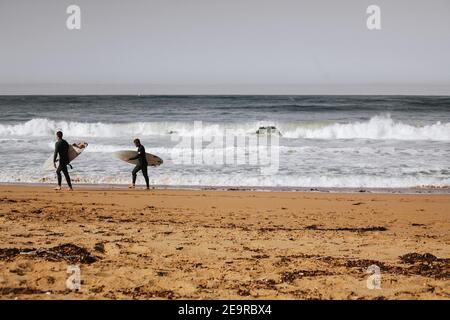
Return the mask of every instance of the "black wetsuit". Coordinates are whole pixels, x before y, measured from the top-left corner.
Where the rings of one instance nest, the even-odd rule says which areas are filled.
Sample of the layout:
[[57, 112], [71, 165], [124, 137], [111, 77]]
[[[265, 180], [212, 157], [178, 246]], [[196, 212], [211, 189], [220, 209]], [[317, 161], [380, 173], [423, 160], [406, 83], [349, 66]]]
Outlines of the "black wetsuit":
[[145, 179], [146, 185], [149, 189], [149, 185], [148, 170], [147, 171], [148, 163], [146, 157], [145, 149], [144, 146], [140, 145], [137, 150], [138, 154], [134, 157], [129, 160], [138, 160], [138, 164], [135, 167], [132, 172], [132, 177], [133, 185], [135, 184], [136, 180], [137, 173], [141, 170]]
[[62, 171], [69, 187], [72, 188], [71, 180], [68, 171], [67, 166], [69, 163], [69, 159], [68, 155], [69, 145], [64, 139], [59, 139], [55, 144], [54, 159], [53, 159], [56, 164], [57, 155], [58, 156], [59, 154], [59, 163], [56, 171], [58, 180], [58, 184], [60, 187], [62, 182], [61, 171]]

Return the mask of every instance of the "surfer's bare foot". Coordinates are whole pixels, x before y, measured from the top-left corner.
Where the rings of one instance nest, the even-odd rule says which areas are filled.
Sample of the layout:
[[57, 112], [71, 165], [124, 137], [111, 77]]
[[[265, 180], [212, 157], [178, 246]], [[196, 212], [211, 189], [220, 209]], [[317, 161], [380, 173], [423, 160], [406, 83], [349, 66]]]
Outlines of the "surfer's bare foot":
[[135, 185], [129, 185], [128, 188], [131, 189], [135, 189]]
[[59, 186], [57, 187], [56, 187], [52, 190], [57, 190], [57, 191], [61, 190], [61, 187]]
[[67, 188], [66, 191], [73, 191], [73, 188]]

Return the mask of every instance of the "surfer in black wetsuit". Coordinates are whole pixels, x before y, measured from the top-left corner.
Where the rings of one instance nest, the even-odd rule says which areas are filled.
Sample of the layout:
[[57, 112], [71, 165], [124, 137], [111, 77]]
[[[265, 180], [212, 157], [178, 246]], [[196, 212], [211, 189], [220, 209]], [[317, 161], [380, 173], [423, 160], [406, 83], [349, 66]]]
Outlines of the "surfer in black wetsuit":
[[[73, 190], [70, 177], [68, 171], [67, 166], [70, 162], [68, 153], [69, 149], [69, 145], [66, 140], [62, 139], [63, 135], [61, 131], [56, 132], [57, 141], [55, 144], [55, 148], [53, 160], [54, 166], [57, 170], [56, 170], [58, 181], [58, 187], [55, 188], [55, 190], [61, 190], [61, 186], [62, 180], [61, 171], [62, 171], [68, 184], [69, 190]], [[56, 165], [58, 154], [59, 156], [59, 162], [58, 166]]]
[[137, 174], [141, 169], [145, 179], [146, 185], [146, 189], [149, 189], [149, 183], [148, 172], [147, 167], [148, 169], [148, 163], [146, 157], [145, 149], [138, 138], [137, 137], [134, 141], [135, 146], [139, 149], [137, 149], [138, 154], [134, 157], [133, 157], [128, 160], [138, 160], [138, 164], [135, 167], [132, 172], [132, 184], [129, 188], [135, 188], [135, 185]]

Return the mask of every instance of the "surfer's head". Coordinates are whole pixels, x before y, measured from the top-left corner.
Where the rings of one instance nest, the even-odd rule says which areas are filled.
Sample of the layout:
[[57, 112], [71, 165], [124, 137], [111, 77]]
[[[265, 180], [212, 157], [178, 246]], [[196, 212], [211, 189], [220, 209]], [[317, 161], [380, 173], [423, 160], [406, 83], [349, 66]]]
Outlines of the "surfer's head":
[[62, 131], [58, 131], [56, 132], [56, 136], [58, 139], [62, 139], [63, 135]]
[[133, 141], [136, 147], [140, 146], [141, 145], [140, 140], [141, 139], [135, 138], [137, 139], [133, 139], [135, 140]]

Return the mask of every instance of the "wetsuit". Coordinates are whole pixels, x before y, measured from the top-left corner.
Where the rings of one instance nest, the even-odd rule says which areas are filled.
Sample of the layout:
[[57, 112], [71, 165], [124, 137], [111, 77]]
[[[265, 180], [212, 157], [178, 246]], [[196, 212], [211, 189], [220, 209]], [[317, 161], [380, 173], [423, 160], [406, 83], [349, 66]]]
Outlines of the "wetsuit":
[[134, 157], [129, 160], [138, 160], [138, 164], [135, 167], [132, 172], [132, 176], [133, 186], [135, 183], [137, 174], [141, 169], [145, 180], [147, 188], [149, 188], [149, 181], [147, 167], [148, 167], [148, 163], [146, 157], [145, 149], [144, 146], [140, 145], [137, 150], [138, 154]]
[[53, 159], [56, 164], [56, 160], [59, 154], [59, 164], [56, 171], [58, 180], [58, 185], [61, 186], [62, 180], [61, 171], [62, 171], [69, 187], [72, 188], [71, 180], [68, 172], [67, 165], [69, 164], [69, 160], [68, 155], [69, 145], [66, 140], [62, 139], [59, 139], [55, 144], [54, 159]]

